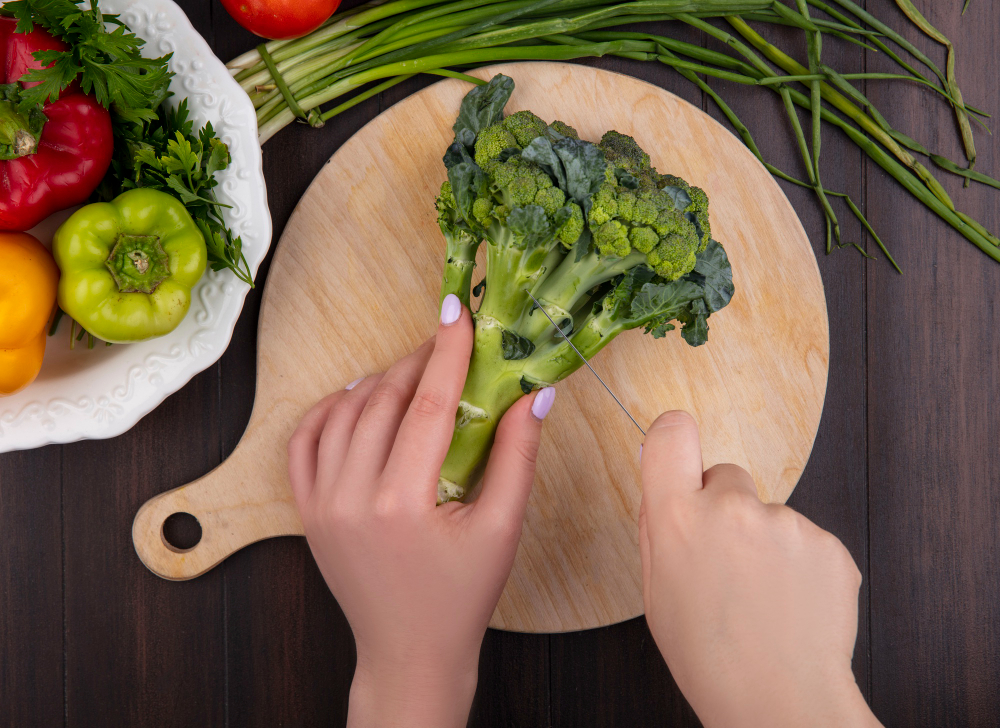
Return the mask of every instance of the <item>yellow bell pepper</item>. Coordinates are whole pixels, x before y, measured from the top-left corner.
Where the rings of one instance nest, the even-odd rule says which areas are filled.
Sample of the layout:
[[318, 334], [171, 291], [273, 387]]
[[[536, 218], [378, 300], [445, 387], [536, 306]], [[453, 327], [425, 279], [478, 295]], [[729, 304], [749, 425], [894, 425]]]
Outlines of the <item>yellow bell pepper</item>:
[[3, 232], [0, 236], [0, 396], [12, 394], [29, 385], [37, 376], [41, 368], [46, 342], [46, 328], [55, 305], [59, 276], [59, 271], [51, 254], [37, 239], [27, 233]]

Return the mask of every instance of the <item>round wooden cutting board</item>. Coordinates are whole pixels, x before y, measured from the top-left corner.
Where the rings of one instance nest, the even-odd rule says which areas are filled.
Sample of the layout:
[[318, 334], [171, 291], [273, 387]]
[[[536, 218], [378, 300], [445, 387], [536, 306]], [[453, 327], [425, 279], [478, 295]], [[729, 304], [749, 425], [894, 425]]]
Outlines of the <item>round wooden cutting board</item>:
[[[452, 137], [451, 127], [468, 83], [446, 79], [402, 101], [366, 125], [331, 158], [299, 203], [278, 246], [266, 286], [260, 319], [257, 394], [251, 421], [236, 451], [219, 468], [197, 481], [152, 499], [138, 512], [132, 533], [144, 564], [166, 579], [188, 579], [203, 573], [237, 550], [262, 538], [303, 533], [287, 484], [285, 444], [303, 413], [320, 398], [360, 376], [383, 371], [435, 332], [444, 243], [436, 224], [434, 197], [446, 173], [440, 159]], [[739, 140], [699, 109], [659, 88], [632, 78], [584, 66], [552, 63], [516, 63], [473, 71], [481, 79], [504, 72], [517, 82], [508, 112], [529, 108], [548, 120], [562, 119], [593, 141], [612, 128], [635, 136], [661, 172], [678, 175], [708, 192], [713, 235], [727, 247], [737, 292], [730, 306], [711, 318], [709, 344], [691, 349], [675, 331], [659, 342], [638, 332], [626, 333], [594, 359], [593, 365], [642, 424], [671, 409], [687, 409], [700, 421], [706, 466], [732, 461], [751, 471], [763, 500], [783, 503], [792, 491], [808, 459], [821, 416], [828, 374], [828, 322], [822, 283], [808, 238], [779, 186]], [[492, 621], [492, 627], [529, 632], [580, 630], [618, 622], [643, 613], [636, 518], [640, 501], [638, 433], [593, 376], [583, 370], [560, 385], [553, 414], [546, 420], [536, 479], [514, 568]], [[163, 521], [174, 512], [190, 512], [201, 522], [203, 539], [192, 549], [176, 550], [163, 539]]]

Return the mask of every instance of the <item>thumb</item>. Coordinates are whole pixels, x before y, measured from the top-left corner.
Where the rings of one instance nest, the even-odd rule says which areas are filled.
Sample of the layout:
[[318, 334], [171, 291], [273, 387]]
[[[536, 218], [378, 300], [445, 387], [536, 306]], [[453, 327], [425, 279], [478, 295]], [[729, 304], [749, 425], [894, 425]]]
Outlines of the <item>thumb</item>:
[[494, 523], [519, 528], [523, 521], [527, 503], [534, 480], [536, 462], [543, 420], [550, 410], [555, 399], [555, 388], [547, 387], [528, 397], [524, 397], [512, 406], [501, 419], [483, 479], [483, 489], [475, 506], [478, 517], [485, 518]]
[[703, 486], [703, 470], [702, 455], [698, 425], [691, 415], [682, 411], [671, 411], [660, 415], [648, 429], [641, 458], [641, 470], [644, 500], [648, 517], [650, 507], [666, 497], [700, 490]]

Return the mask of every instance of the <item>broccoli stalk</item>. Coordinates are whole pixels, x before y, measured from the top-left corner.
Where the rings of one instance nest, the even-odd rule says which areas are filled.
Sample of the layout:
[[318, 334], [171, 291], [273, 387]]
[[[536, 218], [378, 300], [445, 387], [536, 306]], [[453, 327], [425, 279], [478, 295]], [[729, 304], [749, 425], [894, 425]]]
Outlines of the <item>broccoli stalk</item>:
[[446, 242], [446, 258], [441, 297], [442, 301], [449, 294], [456, 294], [467, 308], [470, 304], [470, 289], [475, 266], [477, 253], [482, 239], [457, 214], [450, 185], [447, 181], [442, 187], [437, 204], [439, 225]]
[[476, 253], [482, 240], [488, 245], [483, 297], [475, 314], [474, 346], [451, 447], [440, 473], [439, 502], [463, 498], [482, 472], [500, 418], [521, 396], [564, 379], [585, 364], [532, 301], [532, 294], [586, 359], [590, 359], [622, 332], [640, 327], [658, 339], [680, 324], [684, 341], [695, 347], [707, 341], [709, 316], [727, 305], [733, 295], [732, 272], [724, 248], [710, 237], [707, 196], [677, 177], [659, 174], [633, 138], [611, 131], [597, 144], [580, 140], [575, 130], [560, 121], [548, 124], [527, 110], [505, 117], [502, 111], [513, 90], [513, 80], [498, 74], [488, 85], [474, 88], [463, 101], [455, 127], [455, 140], [443, 158], [449, 175], [436, 202], [447, 251], [442, 296], [452, 292], [468, 304]]

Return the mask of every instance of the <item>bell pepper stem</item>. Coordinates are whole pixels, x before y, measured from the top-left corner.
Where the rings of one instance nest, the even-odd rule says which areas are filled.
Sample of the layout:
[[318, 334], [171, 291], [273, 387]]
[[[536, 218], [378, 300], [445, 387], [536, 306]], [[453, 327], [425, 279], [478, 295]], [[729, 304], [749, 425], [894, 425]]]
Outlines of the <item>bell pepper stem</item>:
[[169, 258], [161, 246], [159, 236], [150, 236], [120, 234], [116, 240], [105, 263], [121, 293], [140, 293], [151, 294], [170, 275], [169, 266]]
[[36, 152], [43, 128], [47, 118], [39, 106], [26, 111], [20, 107], [20, 88], [17, 83], [0, 85], [0, 160], [10, 160], [27, 156]]

